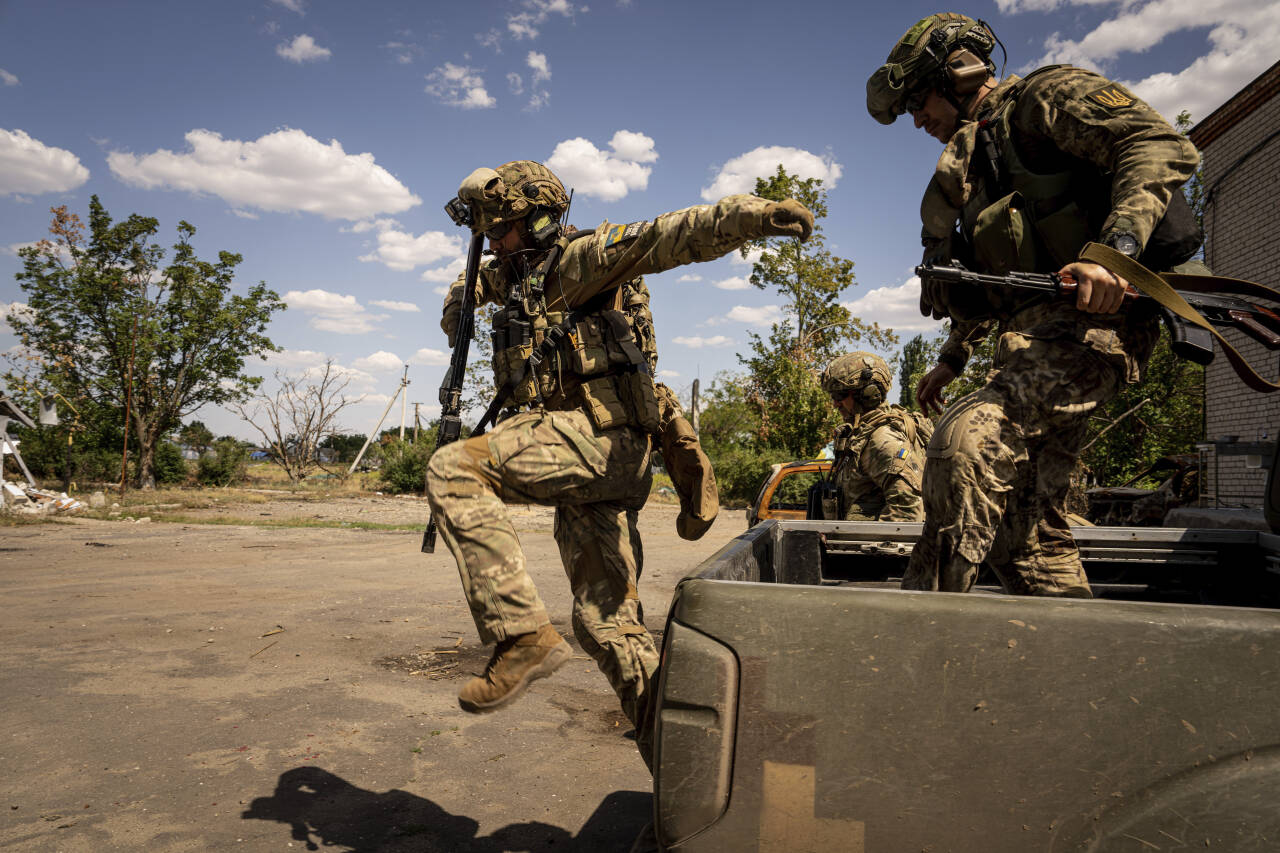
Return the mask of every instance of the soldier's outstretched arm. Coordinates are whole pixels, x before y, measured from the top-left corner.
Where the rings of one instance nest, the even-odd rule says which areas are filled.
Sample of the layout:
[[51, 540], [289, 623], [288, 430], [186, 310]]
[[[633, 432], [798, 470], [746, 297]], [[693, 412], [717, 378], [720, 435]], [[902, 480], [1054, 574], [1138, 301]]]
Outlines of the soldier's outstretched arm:
[[775, 203], [752, 195], [733, 195], [712, 204], [700, 205], [661, 215], [654, 220], [620, 225], [603, 223], [592, 236], [570, 243], [559, 265], [560, 291], [554, 284], [548, 288], [553, 310], [580, 305], [596, 294], [641, 275], [660, 272], [695, 262], [714, 260], [738, 248], [750, 240], [771, 236], [793, 236], [804, 241], [813, 232], [813, 213], [793, 199]]

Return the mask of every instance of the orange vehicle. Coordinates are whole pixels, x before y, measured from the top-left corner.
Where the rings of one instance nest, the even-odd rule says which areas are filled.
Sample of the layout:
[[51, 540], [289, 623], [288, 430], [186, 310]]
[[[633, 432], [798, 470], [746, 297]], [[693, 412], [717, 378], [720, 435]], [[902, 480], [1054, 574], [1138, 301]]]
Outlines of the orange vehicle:
[[774, 464], [771, 471], [762, 484], [755, 500], [745, 513], [749, 528], [766, 519], [805, 520], [810, 488], [828, 477], [833, 463], [831, 459], [817, 459]]

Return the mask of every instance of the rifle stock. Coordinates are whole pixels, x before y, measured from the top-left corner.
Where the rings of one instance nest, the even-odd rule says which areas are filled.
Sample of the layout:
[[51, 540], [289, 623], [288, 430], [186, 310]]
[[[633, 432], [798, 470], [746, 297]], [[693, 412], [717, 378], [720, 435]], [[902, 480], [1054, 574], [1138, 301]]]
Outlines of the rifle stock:
[[[483, 233], [475, 233], [472, 237], [468, 252], [464, 286], [454, 347], [449, 366], [439, 390], [439, 398], [442, 409], [435, 447], [436, 451], [460, 438], [462, 394], [470, 345], [474, 332], [475, 299], [474, 292], [477, 279], [484, 238]], [[437, 534], [437, 523], [433, 512], [423, 536], [421, 552], [434, 553]]]
[[[1177, 294], [1214, 326], [1238, 328], [1271, 350], [1280, 349], [1280, 316], [1268, 308], [1234, 296], [1218, 293], [1176, 290]], [[1011, 272], [1005, 275], [991, 275], [972, 272], [959, 267], [942, 265], [921, 265], [914, 270], [919, 277], [947, 283], [962, 283], [988, 287], [1001, 285], [1053, 293], [1059, 295], [1075, 293], [1076, 284], [1072, 278], [1054, 273]], [[1172, 348], [1175, 354], [1201, 365], [1208, 365], [1214, 358], [1213, 333], [1203, 327], [1195, 325], [1166, 306], [1161, 306], [1161, 314], [1170, 333]], [[1125, 300], [1153, 301], [1151, 297], [1129, 286]]]

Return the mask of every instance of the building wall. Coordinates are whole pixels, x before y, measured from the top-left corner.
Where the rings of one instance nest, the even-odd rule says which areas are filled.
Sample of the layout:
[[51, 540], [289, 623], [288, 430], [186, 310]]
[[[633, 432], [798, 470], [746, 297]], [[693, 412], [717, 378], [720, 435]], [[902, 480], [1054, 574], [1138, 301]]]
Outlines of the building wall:
[[[1205, 213], [1206, 260], [1215, 274], [1251, 280], [1280, 290], [1280, 154], [1280, 136], [1272, 139], [1232, 170], [1239, 159], [1280, 129], [1280, 97], [1273, 96], [1213, 139], [1202, 153], [1205, 191], [1214, 193]], [[1206, 438], [1210, 441], [1234, 434], [1241, 441], [1275, 440], [1280, 432], [1280, 393], [1263, 394], [1247, 389], [1220, 352], [1206, 371]], [[1262, 506], [1266, 470], [1245, 468], [1245, 457], [1222, 455], [1216, 460], [1218, 498], [1227, 505]], [[1224, 335], [1267, 381], [1275, 381], [1280, 371], [1280, 351], [1270, 351], [1244, 334], [1229, 330]], [[1210, 452], [1207, 493], [1212, 495], [1215, 466]]]

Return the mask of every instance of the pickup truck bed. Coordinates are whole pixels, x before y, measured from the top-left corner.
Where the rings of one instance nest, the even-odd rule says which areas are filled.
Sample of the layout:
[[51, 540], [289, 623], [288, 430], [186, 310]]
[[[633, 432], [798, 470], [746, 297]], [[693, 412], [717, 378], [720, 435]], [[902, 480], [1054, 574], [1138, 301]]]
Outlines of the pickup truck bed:
[[[656, 721], [655, 829], [668, 851], [975, 851], [1279, 850], [1280, 837], [1280, 610], [1271, 609], [1280, 568], [1280, 537], [1255, 531], [1080, 527], [1074, 531], [1091, 578], [1104, 598], [1091, 601], [1010, 597], [990, 590], [970, 594], [918, 593], [883, 587], [904, 564], [920, 525], [841, 522], [766, 521], [734, 540], [680, 583], [667, 619]], [[1248, 601], [1253, 607], [1205, 606], [1204, 600]]]

